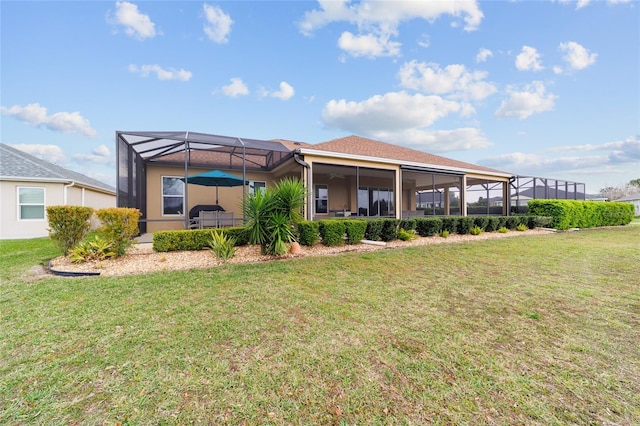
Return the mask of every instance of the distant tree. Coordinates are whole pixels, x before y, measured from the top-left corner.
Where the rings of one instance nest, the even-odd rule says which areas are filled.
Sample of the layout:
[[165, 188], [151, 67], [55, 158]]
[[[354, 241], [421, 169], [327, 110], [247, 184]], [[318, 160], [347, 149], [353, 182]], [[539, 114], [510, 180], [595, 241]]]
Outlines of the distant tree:
[[612, 186], [606, 187], [600, 190], [600, 195], [606, 198], [611, 201], [626, 197], [632, 195], [640, 190], [640, 178], [631, 180], [626, 184], [614, 187]]

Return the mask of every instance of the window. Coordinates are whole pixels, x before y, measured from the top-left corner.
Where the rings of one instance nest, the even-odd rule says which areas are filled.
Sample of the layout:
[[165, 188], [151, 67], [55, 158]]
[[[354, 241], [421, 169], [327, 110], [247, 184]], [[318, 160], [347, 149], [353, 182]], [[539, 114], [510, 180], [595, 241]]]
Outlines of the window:
[[315, 214], [328, 214], [328, 185], [315, 185], [314, 195], [315, 205]]
[[184, 182], [177, 177], [170, 177], [162, 176], [162, 215], [181, 215], [184, 211]]
[[363, 216], [392, 216], [395, 214], [394, 201], [394, 190], [383, 188], [374, 188], [360, 187], [358, 191], [358, 215]]
[[265, 191], [266, 189], [266, 182], [262, 181], [249, 181], [249, 194], [253, 194], [257, 191]]
[[45, 220], [45, 188], [41, 187], [18, 187], [18, 214], [19, 220]]

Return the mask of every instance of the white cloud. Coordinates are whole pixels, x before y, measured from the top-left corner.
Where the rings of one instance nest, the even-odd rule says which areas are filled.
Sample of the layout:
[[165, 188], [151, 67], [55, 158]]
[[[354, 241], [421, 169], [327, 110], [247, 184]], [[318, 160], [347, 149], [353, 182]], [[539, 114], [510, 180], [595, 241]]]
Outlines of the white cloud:
[[528, 46], [523, 46], [520, 54], [516, 58], [516, 68], [521, 71], [539, 71], [543, 69], [543, 68], [540, 62], [540, 55], [535, 48]]
[[4, 115], [14, 117], [19, 120], [35, 126], [44, 126], [50, 130], [57, 131], [64, 133], [78, 133], [93, 137], [97, 135], [96, 131], [91, 128], [89, 121], [81, 116], [79, 112], [60, 112], [49, 115], [46, 108], [37, 103], [32, 103], [23, 107], [16, 105], [9, 108], [2, 106], [0, 112]]
[[410, 147], [429, 152], [444, 152], [477, 149], [486, 148], [494, 144], [486, 138], [478, 128], [461, 128], [450, 130], [433, 130], [413, 128], [398, 132], [392, 132], [378, 131], [371, 135], [372, 137], [392, 143], [400, 145], [409, 145]]
[[552, 172], [567, 172], [582, 169], [601, 168], [607, 161], [607, 156], [577, 156], [551, 157], [539, 154], [515, 152], [482, 159], [477, 163], [485, 166], [498, 168], [511, 171], [520, 174], [539, 176]]
[[222, 91], [224, 95], [231, 97], [235, 97], [249, 94], [249, 90], [247, 86], [241, 78], [230, 78], [230, 84], [222, 87]]
[[565, 174], [569, 180], [575, 180], [577, 175], [589, 178], [598, 175], [610, 178], [613, 174], [626, 174], [637, 177], [637, 167], [635, 174], [633, 170], [634, 166], [640, 166], [640, 136], [635, 135], [622, 141], [609, 142], [597, 145], [589, 144], [583, 145], [565, 146], [550, 148], [540, 153], [528, 153], [516, 152], [490, 157], [480, 160], [478, 164], [515, 172], [523, 175], [542, 176], [552, 174]]
[[417, 44], [421, 47], [425, 48], [429, 48], [431, 45], [431, 41], [429, 35], [425, 34], [423, 34], [417, 42]]
[[401, 43], [395, 42], [389, 40], [389, 34], [377, 35], [372, 34], [358, 35], [354, 35], [347, 31], [342, 33], [338, 41], [339, 47], [346, 52], [355, 57], [359, 57], [364, 56], [370, 58], [385, 56], [396, 56], [400, 54], [400, 49]]
[[343, 32], [340, 38], [339, 46], [351, 54], [370, 57], [383, 56], [394, 56], [400, 54], [400, 42], [390, 41], [391, 37], [398, 35], [398, 27], [402, 22], [417, 19], [421, 19], [432, 22], [444, 15], [462, 19], [464, 23], [464, 29], [468, 31], [477, 30], [484, 16], [475, 0], [467, 1], [447, 1], [425, 2], [408, 1], [398, 2], [365, 0], [355, 3], [348, 0], [319, 0], [319, 9], [307, 11], [298, 25], [302, 34], [311, 35], [316, 30], [333, 22], [347, 22], [354, 25], [358, 28], [359, 35], [354, 35], [350, 32]]
[[557, 96], [550, 93], [546, 93], [546, 89], [543, 82], [535, 81], [530, 84], [525, 86], [522, 91], [518, 91], [515, 87], [511, 86], [507, 90], [510, 95], [509, 99], [502, 102], [500, 108], [496, 111], [495, 116], [500, 117], [517, 117], [521, 119], [525, 119], [533, 114], [553, 110]]
[[66, 162], [66, 158], [61, 147], [55, 145], [33, 144], [11, 144], [11, 146], [22, 151], [32, 155], [38, 158], [48, 161], [55, 164], [60, 164]]
[[[582, 9], [583, 8], [587, 6], [591, 3], [591, 0], [559, 0], [559, 3], [564, 4], [571, 4], [575, 3], [576, 5], [576, 10]], [[629, 3], [632, 0], [607, 0], [607, 3], [612, 5]]]
[[460, 112], [462, 108], [458, 102], [446, 100], [438, 96], [428, 96], [420, 94], [409, 95], [405, 92], [392, 92], [381, 95], [377, 95], [361, 102], [341, 100], [332, 100], [325, 105], [322, 114], [323, 121], [327, 127], [344, 130], [356, 134], [377, 134], [377, 132], [388, 132], [392, 133], [405, 131], [414, 128], [419, 128], [428, 126], [451, 113]]
[[480, 63], [481, 62], [486, 62], [488, 58], [492, 57], [494, 53], [490, 50], [485, 48], [481, 48], [476, 56], [476, 62]]
[[84, 165], [87, 163], [98, 164], [115, 164], [115, 159], [106, 145], [103, 144], [92, 150], [92, 154], [75, 154], [71, 157], [78, 163]]
[[211, 41], [222, 44], [228, 42], [228, 37], [231, 31], [231, 26], [234, 22], [220, 7], [204, 4], [203, 8], [206, 22], [204, 26], [204, 32]]
[[271, 92], [271, 96], [282, 100], [287, 100], [294, 96], [295, 92], [294, 88], [289, 84], [285, 81], [282, 81], [279, 86], [280, 88], [281, 89], [272, 93]]
[[636, 135], [628, 138], [622, 141], [607, 142], [602, 144], [596, 145], [591, 144], [553, 147], [546, 151], [553, 153], [560, 152], [571, 152], [575, 153], [601, 151], [607, 155], [611, 163], [634, 163], [638, 162], [640, 167], [640, 136]]
[[[578, 43], [571, 41], [572, 42], [562, 43], [559, 46], [559, 50], [565, 53], [563, 57], [564, 60], [570, 70], [581, 70], [595, 63], [598, 55], [595, 53], [590, 53], [588, 50]], [[563, 72], [562, 67], [554, 67], [554, 72], [558, 74]]]
[[118, 1], [116, 4], [115, 16], [109, 18], [108, 21], [115, 25], [123, 27], [126, 34], [131, 37], [141, 40], [148, 38], [152, 38], [156, 36], [155, 24], [151, 20], [148, 15], [139, 12], [137, 5], [126, 1]]
[[404, 64], [398, 73], [401, 86], [407, 88], [421, 91], [425, 93], [442, 95], [446, 94], [455, 99], [463, 99], [482, 100], [495, 93], [498, 89], [491, 83], [484, 81], [489, 74], [482, 71], [468, 71], [464, 65], [456, 64], [449, 65], [442, 69], [437, 64], [412, 61]]
[[130, 72], [137, 73], [143, 77], [147, 77], [154, 72], [159, 80], [173, 80], [188, 81], [192, 77], [192, 73], [183, 69], [177, 70], [172, 68], [166, 69], [162, 68], [160, 65], [154, 64], [144, 65], [138, 66], [131, 63], [128, 68]]

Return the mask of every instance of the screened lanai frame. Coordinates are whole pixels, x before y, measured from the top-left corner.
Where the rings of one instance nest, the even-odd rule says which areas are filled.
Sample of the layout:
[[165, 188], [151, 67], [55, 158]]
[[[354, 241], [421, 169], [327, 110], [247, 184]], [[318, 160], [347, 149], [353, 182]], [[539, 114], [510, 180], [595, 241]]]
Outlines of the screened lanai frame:
[[[185, 131], [115, 131], [116, 145], [117, 171], [116, 190], [117, 206], [135, 208], [141, 211], [140, 232], [146, 232], [147, 208], [146, 171], [148, 164], [157, 164], [184, 167], [184, 178], [188, 177], [190, 168], [207, 169], [221, 168], [242, 171], [242, 177], [245, 182], [247, 171], [269, 171], [292, 157], [293, 153], [280, 142], [245, 138], [233, 137]], [[188, 206], [188, 185], [184, 187], [184, 205]], [[189, 228], [189, 217], [184, 214], [184, 227]], [[174, 221], [177, 219], [157, 219], [157, 221]], [[243, 188], [243, 197], [246, 193], [246, 184]]]
[[556, 199], [579, 200], [586, 200], [586, 185], [584, 183], [548, 178], [518, 175], [513, 177], [510, 184], [510, 213], [526, 213], [528, 210], [527, 205], [529, 200], [534, 199]]

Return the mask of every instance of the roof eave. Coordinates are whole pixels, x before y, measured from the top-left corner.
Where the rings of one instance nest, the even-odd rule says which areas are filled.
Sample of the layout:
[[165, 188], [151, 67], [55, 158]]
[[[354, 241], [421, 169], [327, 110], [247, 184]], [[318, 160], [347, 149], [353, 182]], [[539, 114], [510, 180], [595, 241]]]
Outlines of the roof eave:
[[0, 176], [0, 181], [26, 182], [43, 183], [49, 183], [72, 184], [77, 185], [78, 187], [90, 189], [100, 192], [107, 193], [107, 194], [116, 195], [116, 191], [92, 185], [82, 182], [75, 180], [56, 178], [43, 178], [31, 177], [9, 176]]

